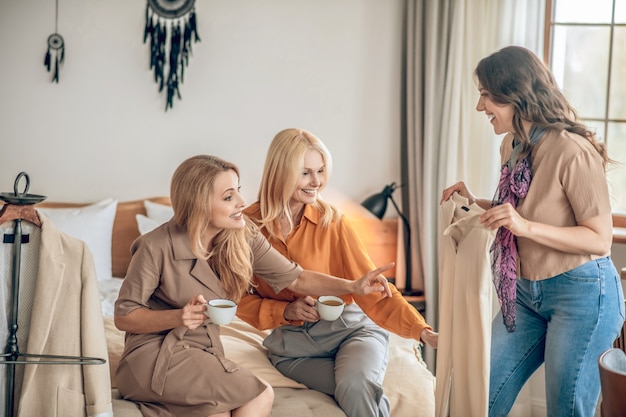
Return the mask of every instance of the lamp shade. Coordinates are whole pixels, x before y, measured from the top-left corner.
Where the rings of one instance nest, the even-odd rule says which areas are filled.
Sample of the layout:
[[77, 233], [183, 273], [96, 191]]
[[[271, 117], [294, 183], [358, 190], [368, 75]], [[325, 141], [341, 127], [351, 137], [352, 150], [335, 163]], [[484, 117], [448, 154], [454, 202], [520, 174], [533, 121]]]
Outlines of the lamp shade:
[[382, 219], [386, 211], [387, 207], [387, 197], [380, 193], [372, 195], [362, 202], [362, 206], [364, 207], [378, 218]]
[[382, 219], [385, 214], [387, 207], [388, 200], [390, 199], [392, 194], [396, 188], [395, 182], [391, 184], [386, 186], [380, 193], [374, 194], [364, 200], [361, 205], [364, 207], [378, 218]]
[[361, 205], [377, 217], [382, 220], [386, 212], [388, 200], [390, 200], [402, 221], [404, 227], [403, 242], [405, 269], [405, 287], [401, 293], [406, 296], [423, 295], [423, 291], [419, 290], [412, 290], [411, 248], [410, 225], [408, 220], [400, 210], [392, 195], [395, 190], [398, 186], [394, 182], [385, 186], [380, 193], [374, 194], [364, 200]]

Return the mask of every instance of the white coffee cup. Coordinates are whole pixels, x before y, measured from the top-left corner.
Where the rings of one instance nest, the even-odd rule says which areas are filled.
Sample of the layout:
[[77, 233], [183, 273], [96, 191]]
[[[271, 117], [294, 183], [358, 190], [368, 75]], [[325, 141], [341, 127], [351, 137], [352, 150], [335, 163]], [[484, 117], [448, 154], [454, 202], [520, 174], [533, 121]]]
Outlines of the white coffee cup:
[[345, 304], [343, 299], [339, 297], [333, 296], [320, 296], [317, 300], [316, 307], [321, 319], [329, 321], [333, 321], [337, 319], [342, 314]]
[[237, 305], [234, 301], [226, 299], [211, 299], [206, 305], [207, 309], [205, 313], [211, 320], [214, 324], [223, 325], [229, 324], [232, 321], [236, 314], [237, 309]]

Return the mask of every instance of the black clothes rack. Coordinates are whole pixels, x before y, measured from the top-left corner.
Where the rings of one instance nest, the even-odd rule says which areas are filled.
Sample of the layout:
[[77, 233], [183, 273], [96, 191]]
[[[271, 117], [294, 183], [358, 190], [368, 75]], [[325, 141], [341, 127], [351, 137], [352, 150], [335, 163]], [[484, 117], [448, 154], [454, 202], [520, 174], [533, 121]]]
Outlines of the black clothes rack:
[[[45, 200], [45, 196], [27, 193], [31, 182], [27, 173], [21, 172], [15, 180], [13, 193], [0, 193], [0, 200], [5, 202], [0, 213], [0, 219], [8, 212], [8, 218], [13, 219], [14, 227], [14, 234], [7, 243], [13, 243], [10, 306], [8, 325], [9, 335], [4, 353], [0, 355], [0, 365], [6, 365], [5, 413], [5, 417], [13, 416], [15, 389], [15, 365], [21, 365], [37, 364], [44, 365], [93, 365], [106, 363], [105, 359], [91, 357], [20, 353], [17, 339], [18, 321], [19, 291], [21, 256], [21, 246], [23, 239], [21, 221], [26, 220], [40, 226], [40, 222], [33, 205]], [[23, 177], [26, 181], [24, 193], [18, 193], [18, 184]]]

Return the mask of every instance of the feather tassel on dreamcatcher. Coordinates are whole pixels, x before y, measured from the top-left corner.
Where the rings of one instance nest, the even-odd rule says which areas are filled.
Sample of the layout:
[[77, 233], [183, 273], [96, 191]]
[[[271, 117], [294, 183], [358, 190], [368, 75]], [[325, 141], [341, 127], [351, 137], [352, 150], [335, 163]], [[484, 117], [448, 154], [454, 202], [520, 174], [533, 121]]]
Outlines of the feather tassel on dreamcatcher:
[[166, 111], [173, 106], [174, 96], [181, 100], [180, 87], [184, 80], [184, 71], [189, 62], [189, 58], [192, 53], [192, 44], [201, 40], [198, 34], [194, 0], [148, 0], [146, 10], [146, 25], [144, 31], [144, 44], [149, 42], [150, 50], [150, 67], [154, 76], [154, 81], [159, 85], [159, 92], [166, 91]]
[[52, 82], [58, 83], [59, 79], [59, 66], [64, 62], [65, 50], [64, 39], [58, 32], [58, 0], [56, 0], [55, 32], [48, 37], [47, 42], [47, 51], [44, 60], [44, 65], [47, 69], [48, 72], [53, 71], [53, 75]]

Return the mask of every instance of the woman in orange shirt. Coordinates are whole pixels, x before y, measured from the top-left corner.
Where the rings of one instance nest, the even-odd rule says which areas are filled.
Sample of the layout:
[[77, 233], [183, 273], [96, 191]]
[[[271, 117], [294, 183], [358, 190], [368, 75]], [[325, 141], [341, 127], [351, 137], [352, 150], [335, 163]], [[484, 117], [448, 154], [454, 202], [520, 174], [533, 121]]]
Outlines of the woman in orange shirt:
[[220, 326], [207, 318], [205, 302], [212, 299], [226, 298], [236, 301], [247, 291], [254, 272], [279, 291], [286, 288], [302, 292], [343, 294], [354, 292], [364, 294], [374, 291], [384, 291], [385, 297], [391, 295], [386, 281], [380, 275], [388, 265], [370, 272], [361, 278], [350, 281], [303, 269], [277, 253], [242, 213], [245, 203], [239, 189], [239, 169], [233, 164], [211, 155], [196, 155], [185, 160], [175, 171], [171, 183], [171, 197], [174, 215], [171, 220], [135, 240], [131, 248], [132, 258], [115, 304], [115, 326], [125, 332], [125, 348], [117, 369], [118, 389], [123, 398], [136, 401], [144, 417], [170, 416], [261, 417], [270, 415], [274, 397], [272, 388], [249, 371], [227, 359], [220, 338]]
[[[259, 329], [274, 329], [264, 342], [272, 362], [283, 374], [309, 387], [332, 395], [348, 417], [390, 416], [389, 402], [383, 392], [382, 384], [387, 364], [388, 330], [404, 337], [420, 340], [436, 348], [438, 336], [419, 313], [405, 300], [397, 289], [390, 285], [394, 296], [385, 298], [376, 293], [367, 296], [351, 295], [343, 296], [346, 306], [340, 318], [334, 321], [320, 320], [313, 297], [285, 290], [277, 294], [261, 280], [255, 279], [256, 285], [253, 293], [242, 298], [238, 308], [238, 316]], [[246, 214], [256, 222], [273, 247], [285, 256], [305, 268], [342, 277], [360, 276], [374, 268], [363, 244], [354, 230], [335, 208], [319, 198], [319, 193], [325, 186], [330, 175], [332, 158], [325, 145], [312, 134], [301, 129], [282, 130], [275, 137], [269, 148], [257, 202], [246, 209]]]

